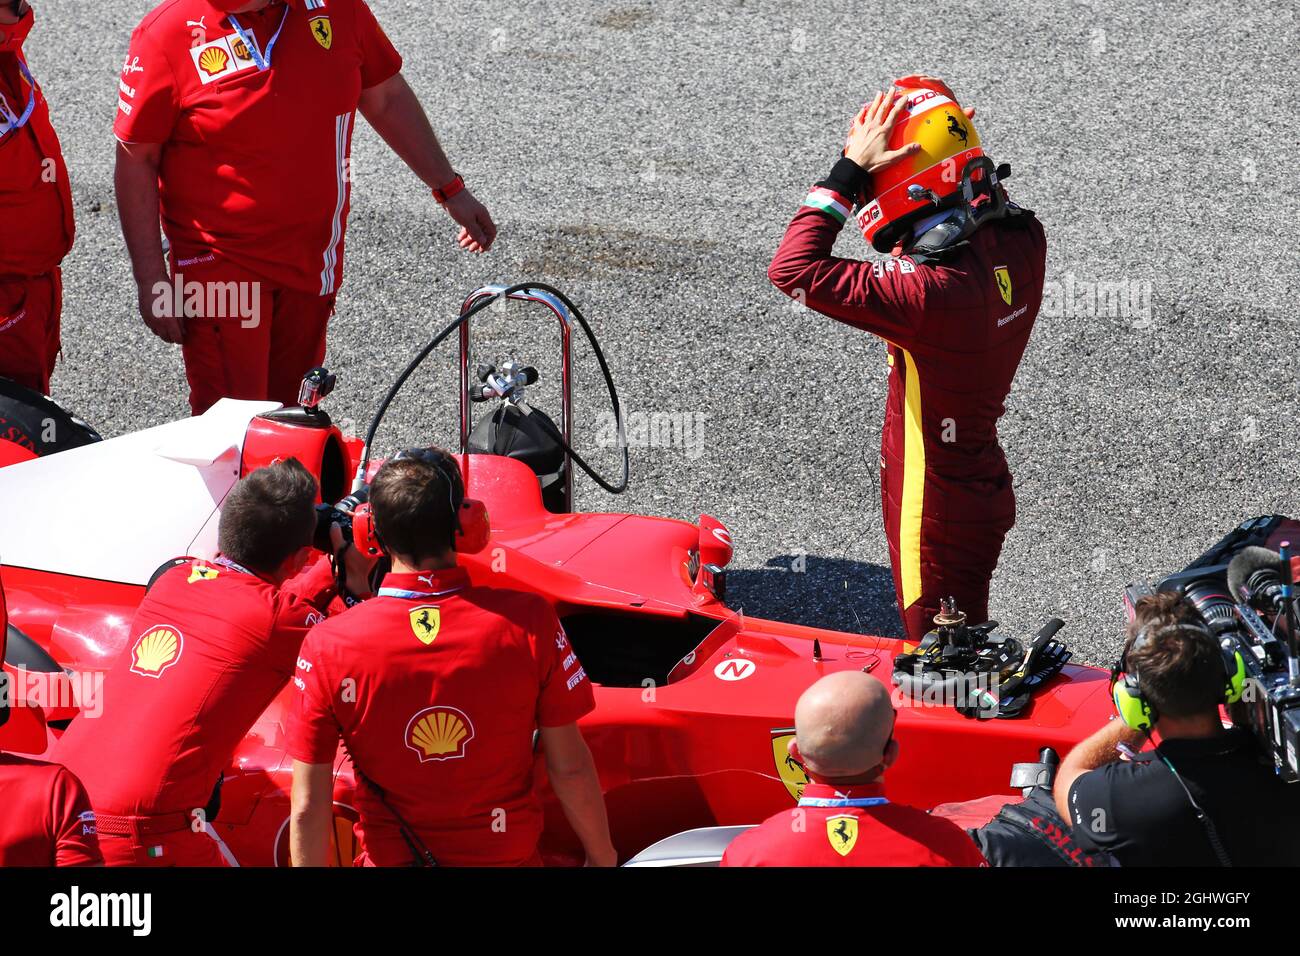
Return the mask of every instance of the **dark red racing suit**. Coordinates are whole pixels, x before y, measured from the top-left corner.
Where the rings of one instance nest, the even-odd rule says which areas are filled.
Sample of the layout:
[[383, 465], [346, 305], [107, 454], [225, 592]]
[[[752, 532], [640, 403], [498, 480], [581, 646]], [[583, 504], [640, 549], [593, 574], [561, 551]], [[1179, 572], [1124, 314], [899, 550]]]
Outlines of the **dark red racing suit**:
[[866, 176], [846, 158], [811, 193], [790, 224], [769, 269], [769, 278], [780, 290], [820, 313], [882, 337], [888, 344], [890, 381], [881, 450], [882, 505], [896, 592], [907, 638], [915, 643], [930, 629], [942, 596], [952, 595], [974, 623], [987, 619], [988, 590], [1006, 532], [1015, 524], [1015, 505], [1011, 476], [995, 428], [1041, 304], [1047, 246], [1042, 225], [1024, 209], [983, 225], [966, 240], [936, 254], [898, 257], [876, 263], [835, 258], [831, 250]]

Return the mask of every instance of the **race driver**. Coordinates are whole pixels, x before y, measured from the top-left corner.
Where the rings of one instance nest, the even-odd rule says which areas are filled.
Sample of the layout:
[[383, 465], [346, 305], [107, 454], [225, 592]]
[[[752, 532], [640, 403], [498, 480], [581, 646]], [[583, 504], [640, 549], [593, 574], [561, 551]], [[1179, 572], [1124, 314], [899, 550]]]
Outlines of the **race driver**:
[[[0, 808], [0, 867], [29, 866], [33, 867], [102, 865], [93, 812], [84, 788], [75, 775], [60, 765], [3, 752], [9, 715], [10, 697], [6, 678], [0, 676]], [[4, 593], [0, 585], [0, 663], [4, 660], [6, 647], [7, 617]]]
[[[913, 76], [899, 80], [865, 107], [853, 124], [844, 154], [826, 178], [814, 187], [791, 222], [769, 268], [769, 278], [783, 292], [815, 310], [886, 340], [890, 372], [880, 459], [883, 512], [897, 598], [907, 640], [919, 642], [949, 595], [973, 623], [986, 621], [989, 585], [1005, 536], [1016, 518], [1012, 480], [995, 427], [1041, 304], [1046, 250], [1044, 230], [1032, 213], [1008, 203], [999, 173], [984, 155], [969, 110], [961, 110], [951, 89], [934, 78]], [[873, 249], [891, 256], [876, 262], [842, 259], [831, 254], [836, 238], [854, 206], [858, 222]]]
[[535, 745], [541, 747], [551, 787], [585, 850], [588, 865], [611, 866], [617, 863], [593, 758], [575, 721], [594, 709], [593, 689], [551, 605], [537, 595], [472, 585], [454, 556], [458, 536], [470, 536], [459, 464], [440, 449], [414, 449], [386, 462], [376, 474], [369, 495], [376, 535], [393, 563], [376, 596], [325, 622], [305, 640], [294, 681], [301, 693], [300, 708], [288, 717], [288, 753], [295, 759], [289, 845], [295, 866], [323, 865], [332, 821], [333, 775], [340, 735], [357, 775], [359, 865], [394, 866], [426, 865], [501, 866], [540, 865], [541, 810], [534, 784]]
[[[101, 716], [75, 718], [52, 755], [84, 780], [97, 816], [101, 846], [108, 865], [173, 866], [223, 865], [226, 861], [211, 824], [220, 797], [216, 786], [241, 740], [291, 677], [302, 640], [336, 592], [329, 560], [318, 560], [304, 572], [316, 522], [316, 480], [295, 458], [256, 470], [236, 484], [223, 503], [219, 526], [220, 556], [212, 563], [187, 559], [158, 576], [133, 617], [130, 643], [105, 675]], [[333, 540], [349, 573], [349, 587], [362, 588], [370, 561], [344, 542], [336, 527]]]
[[60, 264], [73, 245], [74, 219], [69, 179], [58, 138], [51, 124], [48, 104], [24, 56], [23, 45], [33, 26], [34, 14], [26, 0], [0, 0], [0, 285], [0, 375], [45, 395], [50, 391], [50, 380], [60, 348], [60, 323], [62, 292]]
[[[144, 321], [163, 341], [182, 345], [193, 413], [199, 414], [222, 397], [295, 402], [303, 373], [324, 361], [327, 326], [343, 276], [343, 252], [353, 169], [350, 156], [355, 113], [358, 109], [460, 225], [459, 244], [472, 252], [487, 251], [496, 235], [493, 220], [449, 163], [417, 97], [400, 73], [402, 61], [364, 0], [166, 0], [143, 19], [133, 35], [120, 80], [115, 129], [117, 140], [116, 195]], [[171, 249], [166, 263], [159, 233], [159, 217]]]

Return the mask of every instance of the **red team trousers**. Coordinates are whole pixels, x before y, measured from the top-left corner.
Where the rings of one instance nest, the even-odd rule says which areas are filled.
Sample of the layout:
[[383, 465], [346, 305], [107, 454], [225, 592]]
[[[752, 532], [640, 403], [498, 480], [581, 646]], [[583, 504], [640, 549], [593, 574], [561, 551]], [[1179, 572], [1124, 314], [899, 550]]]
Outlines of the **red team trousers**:
[[201, 414], [223, 397], [254, 400], [268, 399], [287, 405], [296, 405], [303, 374], [324, 361], [327, 325], [334, 310], [335, 294], [321, 295], [277, 286], [232, 263], [218, 259], [207, 263], [173, 264], [172, 296], [184, 298], [197, 290], [203, 302], [199, 315], [186, 318], [183, 351], [193, 415]]

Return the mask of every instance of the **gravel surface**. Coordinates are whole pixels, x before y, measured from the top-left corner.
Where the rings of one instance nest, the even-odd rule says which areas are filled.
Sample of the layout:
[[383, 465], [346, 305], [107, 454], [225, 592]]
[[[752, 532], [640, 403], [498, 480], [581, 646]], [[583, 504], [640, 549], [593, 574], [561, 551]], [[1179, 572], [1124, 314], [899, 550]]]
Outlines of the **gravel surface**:
[[[1052, 614], [1063, 617], [1080, 659], [1108, 663], [1118, 642], [1123, 584], [1179, 567], [1244, 517], [1291, 509], [1300, 440], [1291, 412], [1300, 331], [1291, 312], [1300, 284], [1291, 226], [1300, 214], [1291, 92], [1299, 87], [1293, 43], [1300, 13], [1280, 5], [1251, 10], [1204, 2], [1155, 2], [1124, 10], [1107, 3], [926, 4], [737, 2], [636, 4], [372, 0], [455, 163], [501, 224], [498, 247], [481, 259], [459, 252], [452, 227], [413, 177], [362, 122], [357, 129], [347, 270], [327, 361], [341, 379], [330, 405], [337, 417], [365, 422], [386, 385], [471, 288], [493, 281], [544, 280], [564, 288], [587, 312], [610, 359], [628, 412], [681, 415], [679, 440], [634, 449], [632, 491], [616, 501], [581, 481], [583, 508], [724, 519], [739, 545], [731, 596], [751, 614], [897, 635], [875, 468], [886, 375], [883, 345], [813, 313], [796, 314], [764, 278], [773, 249], [809, 184], [829, 169], [857, 105], [893, 76], [916, 71], [944, 76], [976, 115], [986, 150], [1015, 169], [1009, 190], [1046, 223], [1053, 299], [1039, 321], [1000, 427], [1016, 483], [1019, 516], [993, 583], [991, 609], [1012, 633], [1027, 633]], [[39, 20], [27, 51], [50, 100], [73, 178], [80, 236], [65, 268], [64, 360], [55, 376], [55, 395], [112, 436], [186, 414], [180, 352], [154, 339], [138, 319], [111, 186], [116, 79], [132, 27], [153, 4], [147, 0], [36, 0]], [[445, 350], [428, 363], [388, 420], [381, 451], [421, 438], [449, 442], [454, 430], [454, 353]], [[553, 338], [540, 313], [513, 306], [483, 325], [482, 348], [552, 368]], [[579, 439], [594, 446], [604, 405], [594, 363], [584, 352]], [[846, 229], [839, 254], [866, 257], [861, 237]], [[612, 470], [615, 456], [599, 448], [592, 456]]]

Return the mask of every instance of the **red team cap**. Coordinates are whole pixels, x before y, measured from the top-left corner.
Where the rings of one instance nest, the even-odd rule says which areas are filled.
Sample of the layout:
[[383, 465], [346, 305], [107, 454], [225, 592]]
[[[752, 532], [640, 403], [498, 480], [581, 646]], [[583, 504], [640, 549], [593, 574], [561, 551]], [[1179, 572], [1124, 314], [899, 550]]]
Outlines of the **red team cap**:
[[[870, 195], [860, 198], [857, 220], [867, 241], [879, 252], [889, 253], [919, 219], [945, 208], [930, 200], [958, 199], [964, 169], [971, 160], [984, 156], [979, 135], [957, 101], [955, 94], [942, 80], [923, 76], [907, 76], [895, 80], [893, 86], [904, 98], [905, 105], [887, 146], [891, 151], [913, 143], [921, 145], [915, 153], [871, 175]], [[855, 119], [854, 128], [865, 118], [866, 105]]]

